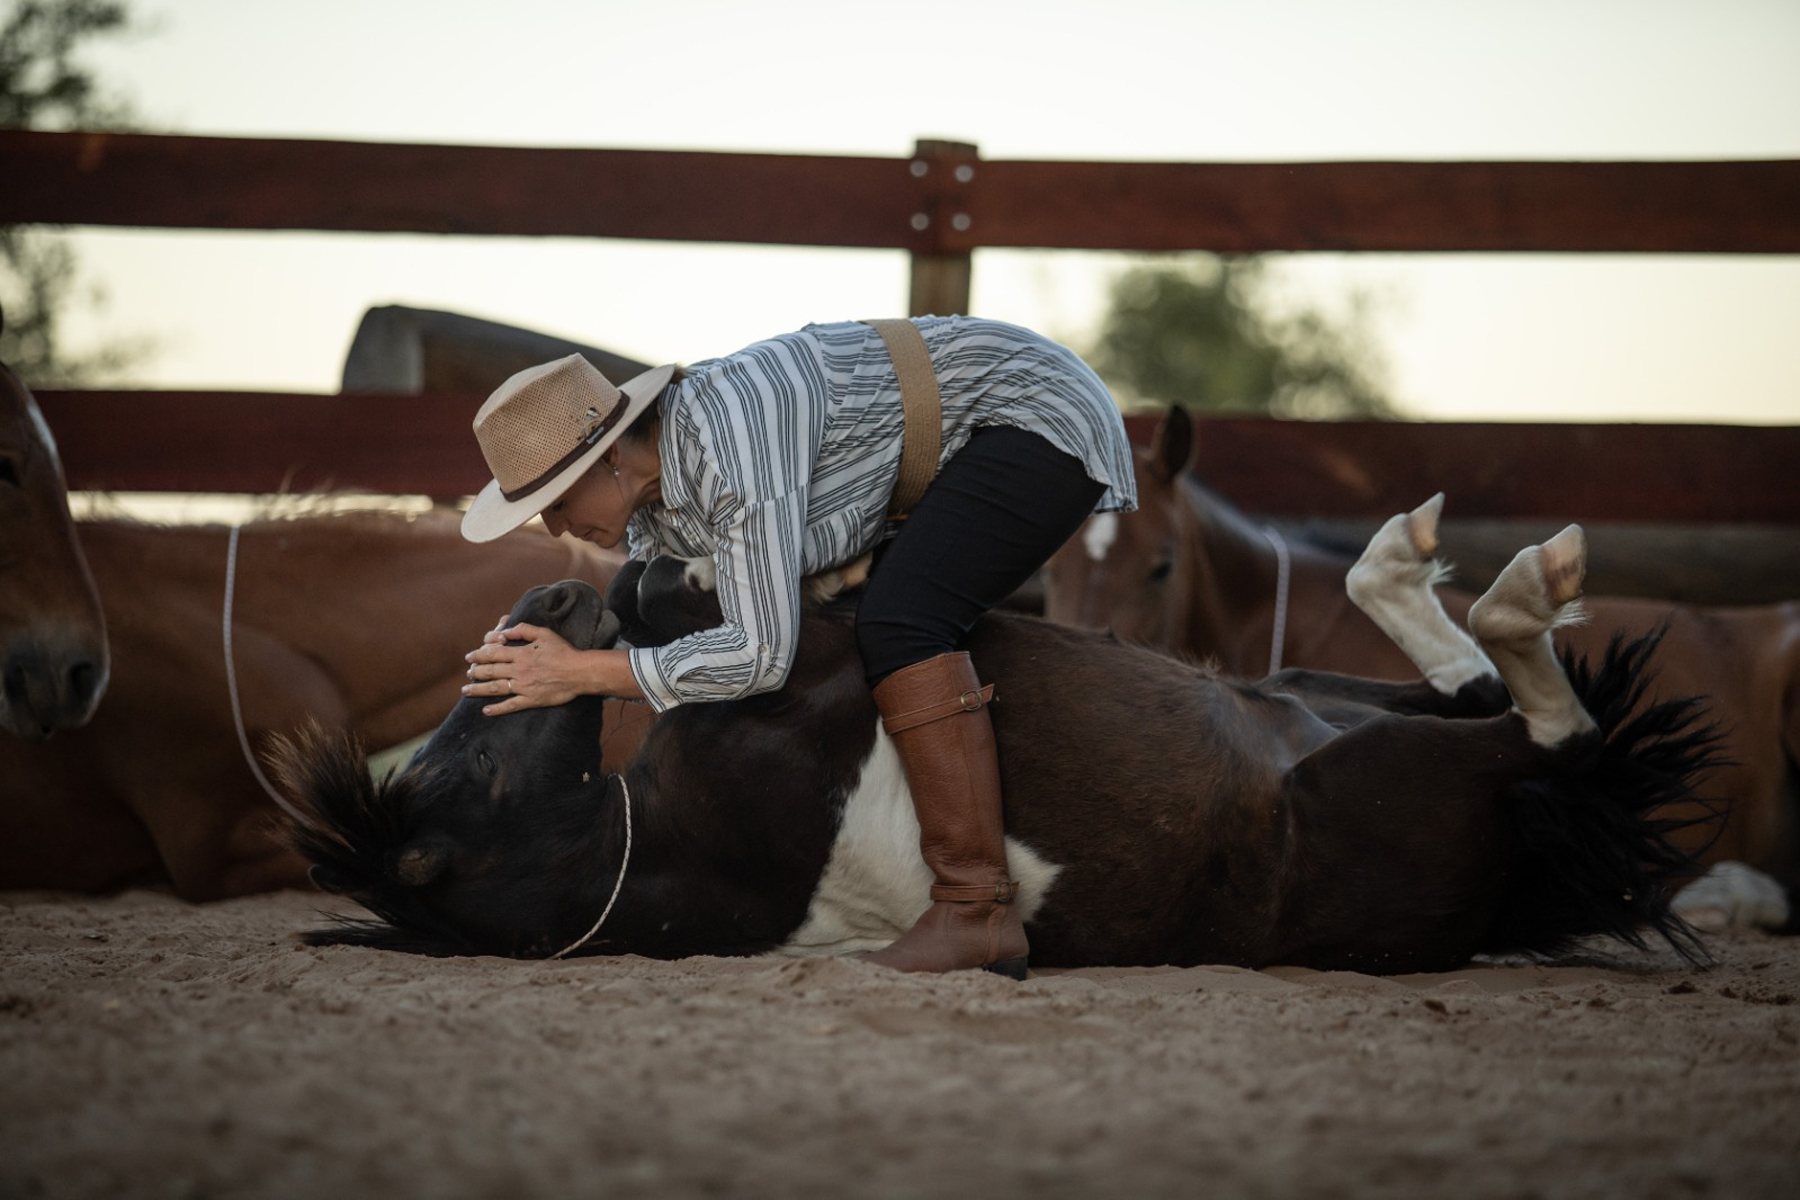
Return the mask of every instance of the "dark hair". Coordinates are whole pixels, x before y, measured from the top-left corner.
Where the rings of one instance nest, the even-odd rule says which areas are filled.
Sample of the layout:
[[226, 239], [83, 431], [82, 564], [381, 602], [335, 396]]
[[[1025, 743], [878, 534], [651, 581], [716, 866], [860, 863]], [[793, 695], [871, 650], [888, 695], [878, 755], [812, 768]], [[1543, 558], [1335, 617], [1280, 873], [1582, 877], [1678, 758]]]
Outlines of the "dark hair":
[[638, 445], [655, 443], [659, 437], [662, 417], [661, 404], [669, 389], [686, 377], [687, 373], [683, 366], [676, 365], [669, 381], [655, 399], [620, 433], [620, 440]]

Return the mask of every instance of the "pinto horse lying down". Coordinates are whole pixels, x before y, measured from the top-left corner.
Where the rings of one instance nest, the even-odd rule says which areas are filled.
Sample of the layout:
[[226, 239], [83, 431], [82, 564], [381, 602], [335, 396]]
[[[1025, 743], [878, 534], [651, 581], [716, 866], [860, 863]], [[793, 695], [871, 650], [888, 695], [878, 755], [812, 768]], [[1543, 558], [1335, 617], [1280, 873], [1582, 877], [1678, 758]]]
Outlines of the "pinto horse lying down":
[[[1360, 583], [1350, 556], [1275, 537], [1210, 490], [1192, 471], [1196, 432], [1187, 412], [1175, 407], [1164, 416], [1150, 445], [1135, 454], [1138, 511], [1095, 516], [1051, 561], [1045, 574], [1045, 615], [1060, 623], [1109, 630], [1123, 639], [1218, 665], [1232, 674], [1260, 675], [1274, 658], [1289, 666], [1397, 680], [1415, 678], [1418, 667], [1391, 635], [1396, 621], [1372, 622], [1350, 600]], [[1711, 927], [1740, 924], [1800, 933], [1800, 668], [1800, 602], [1762, 606], [1702, 608], [1627, 597], [1588, 596], [1583, 603], [1586, 622], [1557, 629], [1556, 642], [1578, 654], [1598, 656], [1615, 636], [1661, 631], [1655, 693], [1704, 696], [1720, 736], [1716, 764], [1694, 781], [1698, 792], [1729, 804], [1729, 821], [1699, 823], [1676, 838], [1710, 872], [1673, 899], [1678, 913]], [[1437, 600], [1454, 620], [1464, 619], [1478, 596], [1445, 583], [1436, 588]], [[1422, 507], [1414, 523], [1428, 521], [1433, 548], [1441, 495]]]
[[[1009, 862], [1037, 965], [1282, 963], [1382, 973], [1454, 968], [1478, 952], [1552, 954], [1593, 933], [1635, 943], [1653, 929], [1691, 959], [1705, 953], [1664, 902], [1663, 879], [1687, 865], [1649, 811], [1680, 797], [1711, 746], [1694, 701], [1662, 702], [1623, 722], [1644, 681], [1654, 640], [1615, 646], [1598, 669], [1558, 664], [1548, 634], [1578, 593], [1585, 551], [1578, 527], [1522, 552], [1470, 615], [1473, 641], [1437, 609], [1403, 518], [1394, 519], [1364, 557], [1396, 594], [1372, 609], [1378, 622], [1399, 611], [1427, 627], [1398, 630], [1432, 682], [1390, 683], [1297, 670], [1248, 684], [1090, 633], [1010, 614], [984, 618], [968, 645], [982, 677], [994, 683]], [[489, 718], [465, 698], [402, 773], [372, 782], [359, 749], [344, 733], [310, 730], [277, 751], [278, 776], [309, 821], [292, 832], [320, 887], [354, 898], [374, 914], [307, 934], [313, 944], [354, 944], [433, 954], [843, 955], [881, 946], [904, 931], [927, 905], [930, 882], [902, 772], [864, 683], [846, 602], [808, 614], [789, 681], [779, 691], [739, 701], [680, 706], [659, 718], [621, 777], [600, 773], [601, 699]], [[667, 639], [719, 619], [678, 559], [618, 576], [607, 598], [571, 581], [528, 592], [512, 618], [551, 627], [580, 648]]]

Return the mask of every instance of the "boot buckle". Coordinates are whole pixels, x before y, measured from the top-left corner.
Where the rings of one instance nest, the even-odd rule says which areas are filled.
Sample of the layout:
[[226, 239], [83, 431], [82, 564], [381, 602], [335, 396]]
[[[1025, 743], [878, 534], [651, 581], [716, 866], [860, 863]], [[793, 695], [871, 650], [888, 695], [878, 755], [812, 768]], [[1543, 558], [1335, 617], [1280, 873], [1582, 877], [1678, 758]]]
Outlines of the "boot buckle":
[[970, 712], [979, 710], [985, 701], [980, 689], [972, 689], [963, 693], [959, 699], [963, 711]]
[[1001, 904], [1012, 904], [1016, 899], [1020, 888], [1016, 880], [1006, 879], [995, 884], [995, 902]]

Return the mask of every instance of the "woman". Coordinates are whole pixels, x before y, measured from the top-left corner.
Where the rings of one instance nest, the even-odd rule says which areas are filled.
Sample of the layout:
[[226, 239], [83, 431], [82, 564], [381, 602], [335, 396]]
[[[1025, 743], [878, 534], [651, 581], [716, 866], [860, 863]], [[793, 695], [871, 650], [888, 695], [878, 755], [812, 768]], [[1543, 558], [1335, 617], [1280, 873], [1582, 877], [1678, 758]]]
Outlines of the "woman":
[[984, 689], [960, 644], [977, 619], [1030, 578], [1091, 512], [1135, 508], [1134, 478], [1122, 418], [1102, 382], [1073, 353], [1027, 330], [987, 319], [926, 317], [912, 321], [818, 324], [682, 370], [664, 365], [616, 388], [579, 355], [523, 371], [502, 385], [476, 415], [475, 430], [495, 479], [476, 499], [462, 526], [470, 540], [488, 541], [540, 514], [549, 529], [611, 548], [627, 537], [634, 558], [662, 552], [713, 558], [724, 624], [659, 648], [578, 651], [548, 630], [527, 625], [493, 631], [470, 656], [468, 695], [493, 698], [489, 715], [563, 703], [581, 693], [644, 698], [661, 711], [678, 704], [732, 699], [778, 688], [786, 678], [797, 633], [802, 578], [879, 550], [856, 620], [856, 639], [874, 698], [909, 779], [925, 859], [935, 876], [931, 906], [908, 933], [870, 958], [901, 970], [942, 971], [979, 966], [1023, 979], [1029, 951], [1005, 860], [998, 767]]

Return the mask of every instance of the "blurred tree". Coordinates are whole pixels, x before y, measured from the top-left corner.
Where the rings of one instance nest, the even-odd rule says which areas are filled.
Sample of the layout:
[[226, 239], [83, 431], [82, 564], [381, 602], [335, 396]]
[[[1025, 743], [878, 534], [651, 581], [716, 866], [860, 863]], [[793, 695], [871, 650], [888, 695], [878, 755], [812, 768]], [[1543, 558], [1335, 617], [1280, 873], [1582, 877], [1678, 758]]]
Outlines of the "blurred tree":
[[1272, 300], [1265, 263], [1258, 258], [1208, 256], [1181, 265], [1135, 267], [1115, 279], [1099, 335], [1086, 357], [1127, 404], [1153, 402], [1220, 414], [1257, 414], [1313, 419], [1396, 416], [1380, 380], [1384, 370], [1375, 341], [1365, 328], [1368, 296], [1356, 296], [1346, 317], [1333, 317], [1309, 307], [1280, 313]]
[[[92, 38], [123, 33], [131, 28], [126, 4], [111, 0], [23, 0], [0, 28], [0, 127], [48, 129], [117, 129], [131, 126], [130, 105], [103, 93], [90, 70], [76, 60], [78, 49]], [[42, 227], [0, 226], [0, 304], [4, 305], [5, 323], [0, 335], [0, 358], [32, 384], [77, 384], [129, 364], [149, 349], [143, 341], [113, 340], [76, 357], [59, 344], [60, 318], [76, 300], [98, 305], [104, 300], [98, 289], [80, 289], [77, 258], [66, 238]]]

